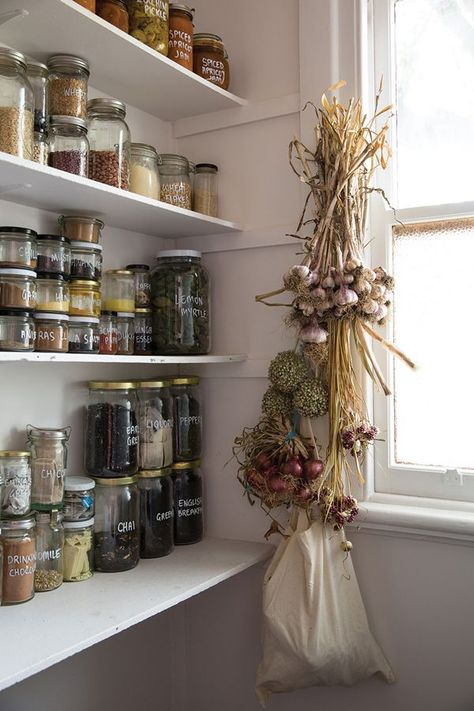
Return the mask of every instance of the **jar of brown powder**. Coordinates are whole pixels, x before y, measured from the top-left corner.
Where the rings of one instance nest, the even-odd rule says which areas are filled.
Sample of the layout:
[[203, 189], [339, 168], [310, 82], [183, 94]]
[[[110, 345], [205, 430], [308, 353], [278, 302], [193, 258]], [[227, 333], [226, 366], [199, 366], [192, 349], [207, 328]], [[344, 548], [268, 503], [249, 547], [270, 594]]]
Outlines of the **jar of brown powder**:
[[65, 314], [45, 313], [37, 313], [35, 315], [35, 350], [39, 352], [50, 352], [67, 353], [69, 348], [69, 316]]
[[34, 597], [34, 576], [36, 565], [36, 539], [34, 530], [35, 524], [35, 516], [29, 516], [19, 519], [1, 520], [0, 544], [3, 548], [3, 571], [2, 594], [2, 605], [16, 604], [26, 602]]
[[26, 311], [35, 310], [37, 303], [37, 295], [36, 272], [28, 269], [12, 268], [0, 268], [0, 309], [18, 309]]

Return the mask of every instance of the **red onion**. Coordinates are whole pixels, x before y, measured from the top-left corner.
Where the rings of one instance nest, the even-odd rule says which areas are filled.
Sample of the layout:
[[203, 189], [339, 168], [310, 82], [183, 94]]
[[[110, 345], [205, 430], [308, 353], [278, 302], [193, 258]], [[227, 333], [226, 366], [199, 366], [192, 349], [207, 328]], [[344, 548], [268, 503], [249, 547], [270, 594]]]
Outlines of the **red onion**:
[[309, 459], [304, 462], [303, 469], [305, 478], [309, 481], [315, 480], [320, 476], [324, 469], [325, 465], [323, 461], [319, 459]]
[[303, 487], [298, 490], [297, 495], [297, 499], [302, 502], [309, 501], [312, 497], [312, 490], [307, 487]]
[[271, 490], [277, 493], [284, 493], [288, 491], [288, 483], [279, 476], [275, 476], [270, 478], [269, 482], [269, 486]]
[[265, 473], [271, 468], [272, 464], [271, 459], [266, 454], [262, 452], [256, 457], [255, 464], [258, 470]]
[[302, 477], [303, 469], [300, 462], [298, 458], [292, 458], [282, 465], [281, 470], [282, 474], [292, 476], [296, 478]]

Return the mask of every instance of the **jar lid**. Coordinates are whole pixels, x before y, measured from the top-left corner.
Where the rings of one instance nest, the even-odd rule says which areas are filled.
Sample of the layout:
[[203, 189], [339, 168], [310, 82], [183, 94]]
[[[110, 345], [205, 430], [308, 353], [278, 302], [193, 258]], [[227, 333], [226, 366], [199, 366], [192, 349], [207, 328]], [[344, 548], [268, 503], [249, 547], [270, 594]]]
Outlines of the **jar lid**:
[[36, 320], [65, 321], [69, 321], [70, 319], [69, 315], [65, 314], [57, 313], [52, 313], [34, 312], [34, 319]]
[[191, 20], [193, 19], [193, 13], [195, 12], [195, 8], [191, 8], [191, 7], [184, 4], [176, 3], [170, 3], [169, 6], [169, 11], [177, 10], [185, 12], [188, 15]]
[[92, 518], [86, 520], [76, 521], [64, 521], [63, 524], [64, 529], [79, 529], [88, 528], [94, 525], [95, 520], [93, 516]]
[[218, 172], [218, 166], [214, 164], [208, 163], [199, 163], [195, 165], [196, 169], [196, 172], [205, 172], [209, 171], [214, 172]]
[[133, 271], [133, 270], [142, 271], [149, 271], [150, 269], [149, 265], [143, 264], [130, 264], [126, 266], [126, 270]]
[[27, 437], [40, 438], [51, 440], [69, 439], [71, 431], [71, 427], [58, 428], [54, 429], [42, 428], [35, 427], [28, 424], [26, 427]]
[[189, 172], [189, 163], [188, 159], [184, 156], [177, 154], [158, 154], [161, 161], [162, 166], [165, 166], [167, 164], [173, 164], [184, 167]]
[[35, 278], [37, 275], [35, 271], [29, 269], [15, 268], [0, 268], [0, 276], [9, 276], [26, 277], [30, 277]]
[[58, 219], [60, 226], [62, 223], [69, 222], [84, 224], [90, 224], [97, 225], [100, 229], [104, 229], [104, 222], [98, 218], [94, 217], [85, 216], [69, 215], [60, 215]]
[[101, 310], [101, 316], [111, 316], [115, 317], [117, 316], [117, 312], [116, 311], [106, 310]]
[[31, 453], [27, 451], [7, 450], [0, 450], [0, 458], [8, 458], [12, 457], [29, 458], [31, 455]]
[[191, 250], [185, 250], [178, 249], [174, 250], [163, 250], [158, 252], [156, 258], [159, 259], [163, 258], [184, 257], [189, 257], [199, 259], [201, 259], [202, 255], [201, 251]]
[[56, 508], [49, 511], [35, 511], [36, 522], [47, 522], [52, 520], [52, 523], [61, 523], [63, 514], [59, 508]]
[[158, 154], [156, 148], [150, 144], [138, 143], [131, 143], [131, 151], [132, 155], [135, 154], [146, 154], [151, 153], [154, 158], [158, 158]]
[[89, 381], [88, 385], [89, 389], [93, 391], [98, 390], [130, 390], [136, 388], [136, 383], [129, 381]]
[[135, 315], [138, 314], [150, 314], [152, 313], [152, 309], [150, 308], [136, 308], [135, 311]]
[[135, 385], [137, 389], [151, 389], [169, 387], [172, 382], [168, 379], [146, 380], [136, 381]]
[[96, 251], [103, 252], [103, 246], [101, 245], [88, 242], [80, 241], [75, 241], [75, 240], [71, 242], [71, 247], [72, 251]]
[[90, 99], [87, 104], [87, 113], [96, 114], [106, 114], [111, 112], [116, 113], [125, 118], [126, 112], [126, 105], [122, 101], [114, 99], [105, 98], [101, 98]]
[[105, 478], [95, 477], [96, 484], [100, 486], [123, 486], [137, 483], [137, 476], [135, 474], [134, 476], [111, 478]]
[[41, 234], [37, 236], [37, 240], [40, 241], [51, 241], [60, 242], [68, 244], [70, 244], [70, 240], [67, 237], [60, 235]]
[[151, 470], [140, 470], [137, 475], [139, 479], [144, 478], [158, 478], [162, 477], [169, 476], [171, 472], [171, 467], [166, 467], [161, 469]]
[[89, 77], [89, 64], [87, 60], [76, 56], [70, 55], [61, 54], [50, 57], [47, 61], [47, 66], [50, 71], [65, 69], [76, 69], [85, 71]]
[[36, 519], [34, 515], [28, 515], [23, 518], [11, 519], [1, 519], [1, 529], [9, 530], [32, 529], [36, 524]]
[[86, 288], [98, 290], [100, 291], [100, 281], [91, 280], [75, 279], [71, 281], [70, 286], [71, 289], [82, 288]]
[[51, 280], [55, 281], [64, 282], [68, 280], [64, 275], [58, 273], [52, 274], [44, 272], [37, 272], [38, 281]]
[[27, 61], [24, 54], [16, 50], [11, 49], [4, 47], [0, 47], [0, 64], [9, 64], [14, 63], [21, 66], [26, 69], [27, 65]]
[[135, 313], [127, 312], [117, 312], [117, 317], [120, 318], [135, 318]]
[[179, 470], [194, 469], [200, 467], [201, 461], [202, 460], [191, 460], [193, 461], [180, 462], [176, 462], [171, 465], [172, 470]]
[[75, 316], [70, 316], [69, 319], [71, 324], [74, 323], [86, 323], [99, 324], [99, 318], [95, 317]]
[[132, 276], [133, 274], [134, 273], [129, 270], [125, 269], [110, 269], [105, 272], [106, 275], [113, 274], [124, 276]]
[[207, 33], [197, 33], [193, 35], [193, 42], [194, 46], [204, 46], [208, 45], [220, 49], [224, 49], [223, 41], [221, 37], [215, 34]]
[[64, 482], [64, 487], [66, 491], [75, 491], [90, 490], [95, 487], [95, 482], [92, 478], [84, 476], [66, 476]]
[[12, 234], [31, 237], [37, 237], [37, 232], [29, 228], [18, 227], [12, 226], [0, 226], [0, 237], [2, 233], [8, 234]]
[[33, 312], [31, 311], [22, 311], [4, 310], [0, 310], [0, 317], [3, 316], [17, 317], [24, 318], [32, 318], [33, 316]]
[[71, 116], [54, 115], [50, 117], [49, 122], [50, 127], [54, 128], [64, 126], [71, 126], [80, 128], [87, 131], [87, 122], [83, 119]]
[[171, 377], [171, 381], [172, 385], [199, 385], [199, 376], [178, 376], [176, 377]]
[[48, 75], [48, 68], [46, 64], [36, 61], [28, 60], [27, 65], [27, 74], [34, 76], [38, 76], [46, 78]]

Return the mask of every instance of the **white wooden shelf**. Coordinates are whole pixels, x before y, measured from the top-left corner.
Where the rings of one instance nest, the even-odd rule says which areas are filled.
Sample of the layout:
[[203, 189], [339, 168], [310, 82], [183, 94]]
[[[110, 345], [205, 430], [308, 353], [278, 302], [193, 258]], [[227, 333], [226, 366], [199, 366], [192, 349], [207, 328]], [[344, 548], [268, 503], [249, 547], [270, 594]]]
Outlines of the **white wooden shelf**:
[[206, 216], [159, 201], [147, 198], [84, 178], [0, 152], [0, 199], [58, 213], [85, 215], [101, 217], [107, 226], [113, 226], [122, 229], [163, 238], [224, 234], [241, 230], [241, 226], [233, 222]]
[[5, 688], [51, 666], [64, 659], [180, 603], [269, 558], [273, 552], [273, 546], [267, 544], [206, 538], [199, 544], [177, 548], [169, 557], [153, 560], [141, 560], [137, 568], [131, 571], [113, 574], [95, 573], [91, 579], [77, 583], [65, 583], [55, 591], [37, 594], [33, 600], [21, 605], [0, 608], [0, 626], [3, 640], [12, 640], [15, 644], [3, 645], [0, 655], [0, 690]]
[[81, 56], [89, 61], [91, 69], [90, 83], [97, 89], [166, 121], [222, 110], [247, 104], [245, 100], [223, 90], [173, 62], [80, 6], [71, 0], [2, 0], [0, 10], [0, 41], [44, 62], [52, 54], [64, 53]]
[[97, 363], [112, 364], [126, 363], [130, 365], [137, 364], [194, 364], [214, 364], [219, 363], [242, 362], [247, 361], [247, 356], [243, 354], [215, 355], [177, 356], [128, 356], [95, 354], [55, 353], [42, 353], [0, 352], [0, 363], [5, 362], [52, 362], [75, 363]]

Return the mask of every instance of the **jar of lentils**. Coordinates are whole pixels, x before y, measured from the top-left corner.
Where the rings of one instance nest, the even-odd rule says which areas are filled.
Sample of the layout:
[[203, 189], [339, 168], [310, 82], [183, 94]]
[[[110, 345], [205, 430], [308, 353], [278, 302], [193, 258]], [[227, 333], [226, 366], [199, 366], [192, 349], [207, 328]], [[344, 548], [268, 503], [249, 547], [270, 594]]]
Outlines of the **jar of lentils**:
[[88, 132], [90, 146], [89, 163], [89, 177], [96, 181], [127, 190], [129, 189], [130, 154], [131, 137], [129, 129], [125, 120], [126, 108], [124, 103], [114, 99], [98, 98], [90, 101], [87, 106]]
[[160, 177], [160, 197], [161, 201], [190, 210], [192, 207], [192, 194], [189, 161], [183, 156], [175, 154], [160, 154], [160, 161], [159, 169]]
[[34, 124], [34, 95], [26, 74], [27, 63], [24, 55], [20, 52], [2, 47], [0, 51], [0, 151], [31, 160], [33, 156]]
[[49, 72], [48, 83], [49, 116], [68, 116], [82, 119], [86, 119], [89, 70], [89, 64], [85, 59], [70, 55], [53, 55], [47, 62]]
[[89, 144], [87, 133], [87, 124], [83, 119], [67, 116], [57, 116], [50, 119], [50, 132], [48, 162], [51, 167], [82, 177], [88, 177]]

